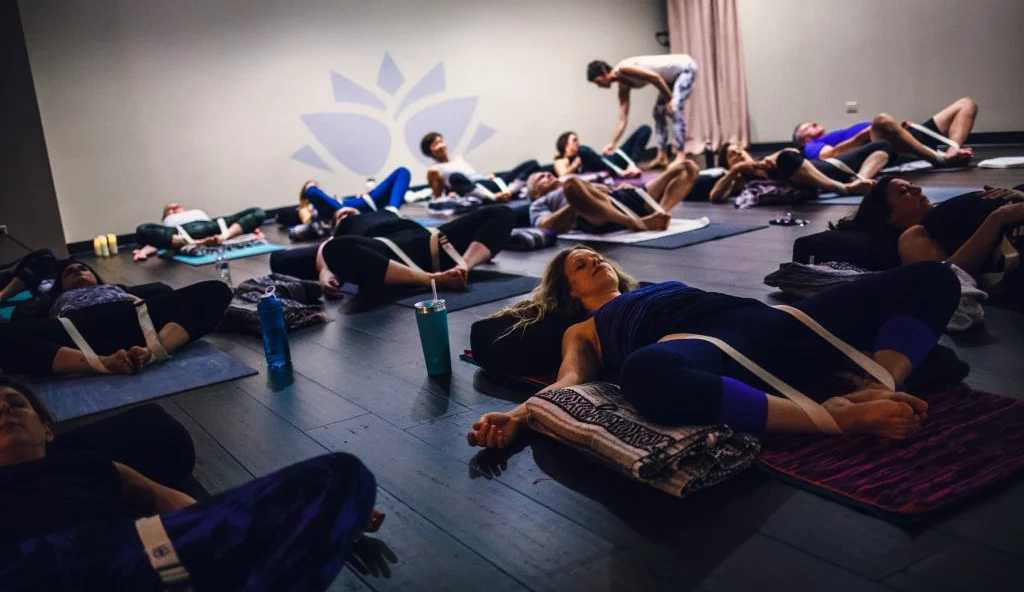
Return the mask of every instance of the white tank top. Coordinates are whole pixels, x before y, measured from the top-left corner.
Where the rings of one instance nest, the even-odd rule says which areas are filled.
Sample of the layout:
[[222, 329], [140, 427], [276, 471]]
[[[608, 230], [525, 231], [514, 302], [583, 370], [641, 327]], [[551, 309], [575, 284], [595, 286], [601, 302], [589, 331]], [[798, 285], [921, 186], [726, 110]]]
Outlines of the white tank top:
[[472, 181], [478, 181], [487, 177], [480, 174], [460, 155], [451, 159], [446, 163], [441, 163], [437, 165], [441, 172], [447, 184], [447, 182], [451, 174], [458, 173], [462, 174]]
[[[696, 64], [692, 57], [686, 54], [663, 54], [661, 55], [637, 56], [624, 59], [617, 64], [614, 69], [618, 71], [624, 66], [638, 66], [655, 72], [660, 75], [670, 88], [682, 72], [688, 69], [696, 70]], [[628, 76], [621, 75], [637, 88], [648, 85], [647, 81]]]

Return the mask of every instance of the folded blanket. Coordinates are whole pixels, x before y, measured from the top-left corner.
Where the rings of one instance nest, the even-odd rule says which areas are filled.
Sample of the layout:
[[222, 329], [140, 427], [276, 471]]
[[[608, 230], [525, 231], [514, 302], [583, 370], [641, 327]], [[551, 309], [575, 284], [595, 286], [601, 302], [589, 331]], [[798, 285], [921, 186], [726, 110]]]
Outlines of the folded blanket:
[[283, 303], [286, 328], [290, 331], [313, 325], [326, 323], [327, 319], [321, 299], [322, 290], [316, 282], [308, 281], [281, 274], [272, 274], [243, 281], [234, 290], [234, 297], [217, 329], [223, 332], [235, 332], [257, 336], [261, 335], [261, 328], [256, 306], [269, 287], [273, 287], [276, 295]]
[[760, 205], [777, 205], [798, 203], [816, 200], [819, 194], [816, 189], [792, 185], [788, 183], [771, 180], [753, 180], [746, 183], [744, 189], [736, 199], [735, 204], [736, 208], [744, 209]]
[[[792, 262], [781, 263], [778, 270], [765, 277], [764, 283], [770, 286], [776, 287], [785, 293], [804, 298], [816, 295], [835, 287], [851, 282], [876, 272], [865, 270], [845, 262], [826, 262], [819, 264], [807, 264]], [[957, 310], [946, 327], [950, 331], [964, 331], [984, 322], [984, 311], [980, 302], [988, 298], [988, 294], [980, 289], [973, 277], [955, 265], [951, 265], [961, 284], [961, 299]]]
[[644, 419], [622, 398], [619, 387], [611, 383], [595, 382], [536, 395], [525, 401], [530, 414], [531, 427], [593, 458], [634, 479], [678, 497], [682, 497], [730, 477], [749, 466], [760, 451], [758, 440], [750, 435], [736, 433], [724, 425], [672, 427], [651, 423]]
[[537, 228], [514, 228], [504, 248], [507, 250], [522, 251], [533, 250], [553, 246], [557, 240], [557, 236], [553, 231]]

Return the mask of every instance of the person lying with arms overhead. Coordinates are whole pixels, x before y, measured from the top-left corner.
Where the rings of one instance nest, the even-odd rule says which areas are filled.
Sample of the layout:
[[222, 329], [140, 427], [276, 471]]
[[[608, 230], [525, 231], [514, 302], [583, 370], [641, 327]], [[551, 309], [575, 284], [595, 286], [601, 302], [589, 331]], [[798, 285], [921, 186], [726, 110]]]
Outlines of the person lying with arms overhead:
[[[518, 319], [510, 332], [537, 322], [547, 314], [590, 312], [590, 318], [571, 326], [562, 337], [562, 360], [556, 381], [541, 393], [597, 380], [611, 380], [620, 384], [624, 398], [648, 421], [669, 425], [725, 424], [740, 432], [866, 434], [897, 440], [912, 435], [927, 417], [928, 403], [900, 389], [905, 380], [934, 347], [958, 304], [961, 288], [953, 271], [943, 263], [925, 262], [879, 273], [799, 302], [795, 307], [774, 308], [756, 300], [704, 291], [673, 280], [641, 287], [618, 266], [587, 246], [565, 249], [550, 262], [540, 285], [527, 300], [497, 313]], [[471, 446], [507, 448], [530, 421], [525, 404], [507, 413], [487, 413], [474, 423], [466, 438]], [[854, 382], [835, 379], [854, 370], [865, 377]]]

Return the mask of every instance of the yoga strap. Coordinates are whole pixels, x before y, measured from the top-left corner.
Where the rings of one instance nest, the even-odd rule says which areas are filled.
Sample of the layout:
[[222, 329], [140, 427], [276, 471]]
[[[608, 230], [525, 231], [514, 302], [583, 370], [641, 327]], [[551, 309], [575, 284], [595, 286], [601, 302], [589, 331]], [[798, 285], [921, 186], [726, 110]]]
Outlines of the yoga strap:
[[801, 310], [785, 305], [777, 305], [772, 308], [788, 313], [828, 342], [876, 379], [890, 389], [896, 391], [896, 385], [892, 375], [882, 366], [855, 348], [840, 339], [830, 332]]
[[854, 178], [863, 180], [866, 179], [858, 173], [854, 171], [848, 166], [843, 162], [837, 158], [828, 158], [823, 160], [844, 172], [854, 177]]
[[71, 320], [65, 317], [57, 317], [57, 320], [61, 322], [65, 330], [77, 348], [81, 351], [89, 365], [100, 374], [109, 374], [111, 371], [104, 366], [97, 355], [71, 321]]
[[616, 149], [615, 153], [622, 157], [627, 164], [627, 166], [632, 166], [637, 167], [636, 163], [627, 155], [620, 149]]
[[370, 196], [366, 194], [363, 194], [359, 196], [370, 207], [372, 211], [377, 211], [378, 209], [376, 204]]
[[660, 341], [665, 341], [671, 339], [684, 339], [701, 340], [711, 343], [795, 404], [801, 408], [820, 432], [835, 435], [843, 434], [841, 430], [830, 413], [817, 403], [773, 375], [759, 365], [725, 342], [717, 338], [709, 336], [681, 333], [664, 336]]
[[180, 561], [172, 542], [163, 526], [159, 515], [140, 519], [135, 522], [136, 529], [145, 551], [148, 560], [151, 566], [157, 573], [164, 585], [164, 589], [169, 592], [191, 592], [190, 574]]
[[500, 176], [495, 176], [493, 180], [498, 186], [502, 192], [510, 192], [510, 188]]
[[[431, 234], [430, 241], [430, 247], [432, 263], [435, 272], [440, 271], [440, 250], [444, 250], [457, 265], [469, 269], [466, 261], [439, 229], [432, 227], [425, 229]], [[385, 244], [406, 266], [423, 273], [422, 268], [417, 265], [396, 243], [385, 237], [372, 237]]]
[[478, 182], [479, 183], [475, 183], [474, 188], [473, 194], [477, 194], [479, 192], [483, 197], [494, 200], [495, 194], [485, 186]]
[[646, 191], [644, 187], [639, 186], [634, 189], [652, 210], [657, 213], [665, 213], [660, 203], [655, 200]]
[[[948, 138], [928, 128], [916, 123], [911, 123], [910, 127], [941, 142], [953, 147], [957, 150], [961, 149], [961, 145]], [[942, 155], [944, 154], [936, 150], [935, 149], [936, 154]]]
[[225, 241], [228, 238], [229, 230], [228, 226], [223, 218], [218, 218], [217, 221], [222, 237]]
[[[995, 250], [989, 264], [997, 268], [1001, 267], [1001, 271], [982, 274], [980, 278], [986, 287], [991, 287], [996, 286], [1002, 282], [1006, 274], [1011, 272], [1018, 268], [1020, 261], [1020, 254], [1010, 241], [1008, 237], [1004, 234], [998, 249]], [[1012, 232], [1015, 237], [1024, 231], [1024, 227], [1017, 227]]]
[[610, 194], [606, 195], [610, 201], [621, 211], [632, 219], [639, 222], [641, 219], [633, 210], [627, 207], [623, 204], [620, 201]]
[[185, 230], [181, 225], [176, 226], [178, 236], [182, 238], [186, 244], [194, 244], [195, 242], [189, 234]]
[[609, 167], [616, 175], [621, 176], [624, 174], [625, 170], [619, 167], [610, 160], [609, 158], [602, 156], [601, 160], [603, 161], [605, 165]]
[[146, 344], [151, 353], [150, 362], [155, 361], [163, 361], [167, 360], [171, 357], [165, 349], [162, 344], [151, 320], [146, 304], [143, 300], [142, 302], [137, 302], [135, 306], [140, 328], [145, 338]]

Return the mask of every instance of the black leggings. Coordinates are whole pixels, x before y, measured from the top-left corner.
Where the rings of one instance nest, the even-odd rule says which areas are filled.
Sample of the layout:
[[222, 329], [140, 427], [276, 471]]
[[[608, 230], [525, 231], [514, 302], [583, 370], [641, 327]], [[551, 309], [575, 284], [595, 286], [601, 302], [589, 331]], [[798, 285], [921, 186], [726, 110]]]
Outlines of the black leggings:
[[[868, 157], [876, 151], [882, 151], [888, 154], [890, 160], [895, 152], [888, 141], [878, 141], [869, 143], [859, 147], [852, 151], [837, 158], [841, 162], [854, 171], [858, 171]], [[785, 150], [777, 156], [776, 164], [779, 177], [788, 181], [797, 172], [806, 158], [801, 152], [793, 150]], [[827, 161], [816, 159], [810, 159], [810, 164], [831, 179], [845, 183], [854, 179], [849, 174]]]
[[[447, 181], [450, 189], [460, 195], [467, 195], [473, 192], [478, 183], [496, 194], [502, 190], [493, 180], [487, 179], [479, 181], [472, 181], [460, 173], [454, 173], [449, 176]], [[511, 170], [495, 173], [495, 176], [501, 178], [507, 185], [517, 180], [525, 181], [532, 173], [542, 170], [537, 160], [530, 160], [521, 163]]]
[[[328, 241], [323, 247], [323, 257], [328, 268], [342, 282], [355, 283], [362, 290], [378, 290], [384, 287], [384, 279], [390, 260], [400, 261], [387, 245], [371, 237], [343, 235]], [[494, 256], [504, 247], [515, 224], [516, 214], [507, 206], [488, 206], [450, 221], [438, 227], [455, 249], [463, 254], [472, 242], [481, 242]], [[317, 279], [315, 261], [317, 246], [274, 252], [271, 257], [271, 271], [307, 279]], [[424, 270], [432, 269], [428, 234], [414, 229], [415, 235], [405, 230], [388, 237], [401, 247], [412, 260]], [[442, 250], [440, 254], [441, 269], [449, 269], [456, 263]]]
[[[166, 226], [162, 224], [148, 223], [136, 227], [136, 242], [140, 245], [150, 245], [157, 248], [169, 250], [172, 246], [172, 239], [178, 232], [175, 227]], [[265, 217], [264, 211], [259, 208], [251, 208], [224, 218], [225, 223], [229, 228], [235, 224], [239, 224], [244, 233], [250, 233], [263, 224]], [[216, 220], [195, 221], [181, 226], [194, 239], [201, 239], [220, 234], [220, 228]]]
[[[640, 347], [628, 356], [621, 367], [620, 380], [624, 395], [644, 417], [655, 422], [676, 425], [701, 425], [725, 423], [741, 431], [756, 432], [763, 430], [767, 416], [767, 385], [707, 341], [673, 340]], [[945, 263], [924, 262], [881, 272], [802, 301], [794, 305], [839, 338], [860, 351], [892, 350], [904, 354], [916, 368], [937, 342], [960, 300], [959, 280]], [[794, 388], [817, 401], [843, 393], [835, 391], [835, 374], [844, 370], [859, 371], [844, 355], [787, 313], [765, 306], [756, 305], [731, 309], [705, 320], [697, 333], [721, 339]]]
[[[221, 281], [209, 280], [149, 298], [146, 302], [154, 328], [159, 331], [168, 323], [177, 323], [186, 331], [190, 342], [200, 338], [213, 329], [222, 317], [232, 297], [232, 290]], [[52, 374], [52, 364], [60, 347], [78, 349], [57, 319], [0, 324], [0, 371], [40, 376]], [[147, 345], [132, 302], [116, 302], [97, 305], [71, 312], [68, 317], [98, 356], [108, 355], [121, 349]]]

